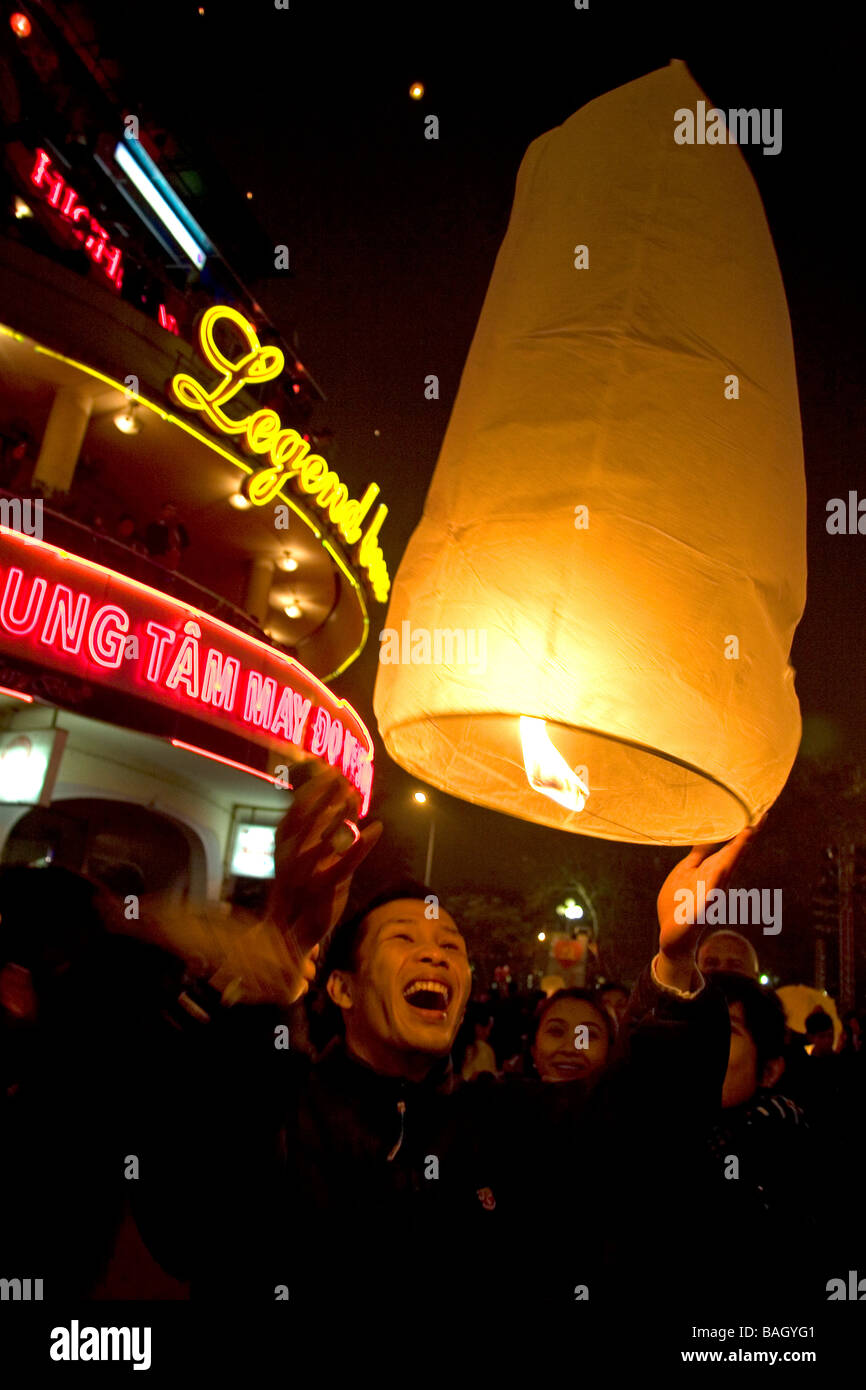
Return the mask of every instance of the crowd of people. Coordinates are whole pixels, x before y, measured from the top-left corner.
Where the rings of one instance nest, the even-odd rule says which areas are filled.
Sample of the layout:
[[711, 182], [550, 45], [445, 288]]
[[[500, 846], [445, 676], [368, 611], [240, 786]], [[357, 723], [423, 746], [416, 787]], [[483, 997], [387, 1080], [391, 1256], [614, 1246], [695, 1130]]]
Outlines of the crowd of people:
[[790, 1321], [827, 1301], [830, 1283], [858, 1266], [864, 1227], [858, 1175], [866, 1059], [859, 1016], [849, 1016], [837, 1047], [832, 1017], [818, 1009], [797, 1035], [773, 989], [759, 983], [755, 949], [740, 935], [677, 922], [673, 895], [702, 878], [708, 891], [725, 883], [755, 832], [745, 831], [727, 846], [695, 848], [667, 877], [658, 897], [659, 948], [635, 984], [472, 996], [472, 970], [459, 923], [426, 885], [397, 882], [346, 917], [352, 875], [382, 833], [376, 823], [340, 854], [332, 839], [358, 802], [333, 770], [323, 769], [299, 789], [278, 833], [276, 877], [266, 913], [229, 919], [205, 913], [128, 915], [106, 888], [61, 868], [0, 870], [0, 1189], [4, 1197], [3, 1276], [41, 1276], [47, 1298], [188, 1298], [318, 1306], [339, 1279], [352, 1281], [353, 1299], [396, 1307], [444, 1296], [455, 1311], [504, 1310], [515, 1303], [653, 1307], [675, 1295], [682, 1306], [765, 1315], [778, 1306]]

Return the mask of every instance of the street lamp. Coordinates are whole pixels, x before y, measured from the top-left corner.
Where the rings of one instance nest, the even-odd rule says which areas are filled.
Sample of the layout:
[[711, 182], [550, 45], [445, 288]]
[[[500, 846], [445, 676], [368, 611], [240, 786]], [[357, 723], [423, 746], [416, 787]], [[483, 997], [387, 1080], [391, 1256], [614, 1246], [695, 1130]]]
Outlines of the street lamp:
[[[425, 885], [429, 887], [431, 883], [433, 856], [435, 837], [435, 818], [432, 805], [431, 804], [424, 878]], [[428, 798], [426, 793], [417, 789], [413, 794], [413, 800], [418, 806], [428, 804]]]
[[[556, 914], [568, 924], [571, 937], [575, 941], [583, 941], [582, 950], [573, 966], [576, 984], [584, 986], [587, 968], [587, 953], [591, 942], [598, 939], [598, 923], [596, 910], [591, 897], [582, 884], [578, 883], [574, 886], [583, 903], [570, 896], [556, 907]], [[591, 926], [583, 921], [586, 913], [584, 903], [591, 919]], [[583, 923], [578, 928], [577, 923]]]
[[[569, 897], [555, 909], [558, 916], [564, 918], [567, 922], [580, 921], [585, 915], [584, 907], [573, 897]], [[578, 883], [576, 889], [580, 897], [588, 910], [592, 921], [593, 935], [596, 940], [598, 939], [598, 922], [596, 910], [592, 898], [583, 885]]]
[[582, 906], [575, 902], [574, 898], [567, 898], [565, 902], [556, 908], [557, 913], [569, 921], [582, 919], [584, 912]]

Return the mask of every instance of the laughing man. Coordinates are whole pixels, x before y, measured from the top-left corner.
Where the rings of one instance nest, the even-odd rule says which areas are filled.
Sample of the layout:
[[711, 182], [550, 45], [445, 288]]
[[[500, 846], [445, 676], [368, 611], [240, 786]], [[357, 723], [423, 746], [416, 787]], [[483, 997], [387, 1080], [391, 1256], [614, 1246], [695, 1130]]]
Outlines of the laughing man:
[[[728, 1020], [723, 1001], [714, 1000], [695, 964], [698, 927], [675, 921], [676, 892], [697, 880], [724, 883], [751, 831], [719, 849], [697, 847], [669, 875], [659, 896], [660, 950], [637, 984], [611, 1082], [596, 1090], [581, 1083], [457, 1087], [448, 1057], [470, 995], [471, 977], [466, 944], [457, 923], [435, 899], [407, 885], [382, 895], [332, 933], [327, 966], [327, 992], [342, 1015], [344, 1036], [316, 1062], [284, 1043], [286, 1030], [262, 1004], [290, 1005], [306, 991], [318, 965], [319, 949], [345, 907], [352, 873], [379, 835], [375, 825], [340, 859], [330, 837], [356, 803], [339, 778], [326, 770], [301, 789], [278, 834], [277, 875], [267, 916], [210, 974], [209, 1023], [194, 1025], [173, 1043], [143, 1145], [139, 1224], [154, 1254], [175, 1276], [191, 1276], [193, 1297], [249, 1299], [311, 1307], [333, 1294], [335, 1281], [351, 1284], [353, 1302], [425, 1305], [447, 1292], [449, 1306], [474, 1306], [479, 1282], [497, 1305], [532, 1286], [570, 1303], [598, 1263], [567, 1242], [539, 1285], [532, 1265], [543, 1262], [536, 1215], [550, 1205], [550, 1184], [567, 1183], [571, 1226], [576, 1192], [587, 1207], [605, 1169], [632, 1186], [617, 1199], [624, 1216], [661, 1179], [673, 1149], [682, 1161], [684, 1125], [697, 1136], [718, 1100], [728, 1055]], [[630, 1178], [639, 1161], [638, 1139], [650, 1148], [637, 1186]]]

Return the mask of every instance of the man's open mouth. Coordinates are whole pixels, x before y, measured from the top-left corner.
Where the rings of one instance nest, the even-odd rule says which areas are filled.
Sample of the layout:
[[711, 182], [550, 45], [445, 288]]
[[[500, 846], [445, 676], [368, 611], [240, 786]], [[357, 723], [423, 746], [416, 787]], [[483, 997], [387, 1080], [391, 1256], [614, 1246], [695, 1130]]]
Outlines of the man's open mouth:
[[410, 983], [403, 992], [404, 999], [414, 1008], [422, 1012], [444, 1014], [447, 1010], [451, 996], [451, 990], [444, 982], [436, 980], [422, 979]]

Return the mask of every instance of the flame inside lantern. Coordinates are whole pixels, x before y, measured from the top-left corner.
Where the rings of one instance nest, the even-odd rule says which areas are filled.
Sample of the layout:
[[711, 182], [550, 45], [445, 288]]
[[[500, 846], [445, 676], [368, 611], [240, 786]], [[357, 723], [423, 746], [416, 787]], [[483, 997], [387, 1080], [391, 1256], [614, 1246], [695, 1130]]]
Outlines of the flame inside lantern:
[[571, 768], [554, 746], [547, 733], [545, 719], [520, 716], [520, 732], [525, 770], [530, 786], [571, 811], [578, 812], [582, 811], [590, 790]]

